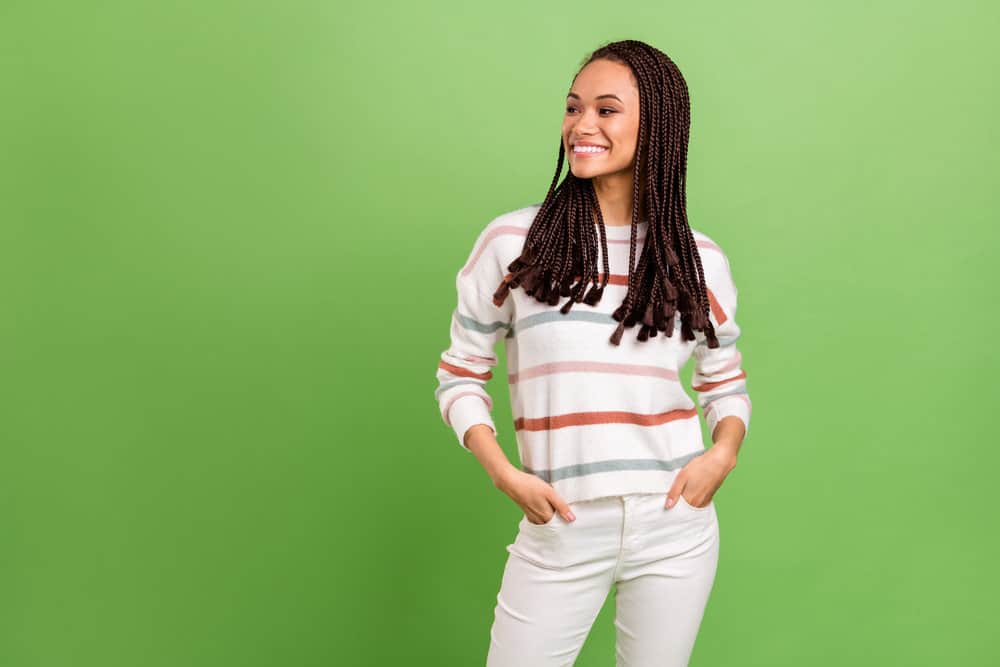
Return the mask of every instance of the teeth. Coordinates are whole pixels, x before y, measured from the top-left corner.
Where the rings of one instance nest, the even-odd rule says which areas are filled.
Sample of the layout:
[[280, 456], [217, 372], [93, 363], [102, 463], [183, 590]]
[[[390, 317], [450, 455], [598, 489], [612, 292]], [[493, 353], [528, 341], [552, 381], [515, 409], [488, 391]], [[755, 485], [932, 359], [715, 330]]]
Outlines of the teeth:
[[574, 146], [574, 152], [582, 152], [593, 153], [602, 152], [608, 149], [603, 147], [587, 146]]

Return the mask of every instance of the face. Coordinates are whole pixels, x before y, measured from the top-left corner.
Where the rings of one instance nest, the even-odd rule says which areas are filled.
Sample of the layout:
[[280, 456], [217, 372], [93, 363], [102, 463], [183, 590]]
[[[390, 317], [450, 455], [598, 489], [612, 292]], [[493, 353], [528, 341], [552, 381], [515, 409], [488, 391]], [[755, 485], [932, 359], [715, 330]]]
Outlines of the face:
[[618, 174], [630, 174], [633, 170], [639, 123], [639, 93], [632, 79], [631, 70], [624, 64], [607, 60], [597, 60], [588, 64], [576, 77], [567, 96], [566, 109], [562, 127], [562, 138], [571, 172], [578, 178], [590, 178]]

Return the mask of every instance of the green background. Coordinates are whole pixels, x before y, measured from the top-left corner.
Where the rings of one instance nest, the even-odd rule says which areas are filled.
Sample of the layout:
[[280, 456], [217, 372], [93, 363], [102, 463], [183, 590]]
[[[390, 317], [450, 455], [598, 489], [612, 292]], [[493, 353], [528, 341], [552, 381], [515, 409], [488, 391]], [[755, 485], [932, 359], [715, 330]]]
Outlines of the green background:
[[[997, 665], [996, 428], [996, 281], [998, 5], [982, 2], [475, 3], [171, 2], [6, 2], [0, 8], [0, 653], [2, 666], [483, 665], [506, 550], [521, 515], [444, 426], [433, 397], [438, 356], [447, 346], [456, 275], [483, 225], [504, 212], [542, 201], [555, 166], [565, 92], [586, 53], [607, 41], [635, 37], [667, 51], [686, 76], [693, 104], [688, 180], [688, 220], [726, 249], [740, 293], [741, 348], [754, 408], [753, 426], [734, 470], [716, 495], [722, 538], [719, 569], [691, 665]], [[576, 664], [614, 664], [613, 598], [609, 596]], [[517, 463], [507, 387], [491, 381], [502, 445]]]

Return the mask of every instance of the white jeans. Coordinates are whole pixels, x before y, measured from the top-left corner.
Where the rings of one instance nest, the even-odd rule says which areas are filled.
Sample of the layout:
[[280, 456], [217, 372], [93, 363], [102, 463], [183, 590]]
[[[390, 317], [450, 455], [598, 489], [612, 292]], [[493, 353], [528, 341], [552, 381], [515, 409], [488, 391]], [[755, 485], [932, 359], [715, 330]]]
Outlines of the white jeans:
[[616, 666], [621, 667], [680, 667], [687, 666], [715, 577], [719, 550], [719, 525], [714, 501], [702, 508], [693, 507], [681, 497], [671, 509], [665, 509], [666, 489], [663, 493], [614, 496], [570, 504], [576, 519], [569, 522], [556, 513], [546, 525], [536, 525], [522, 517], [515, 541], [506, 547], [509, 552], [496, 605], [487, 662], [487, 667], [520, 667], [573, 665], [610, 590], [615, 587]]

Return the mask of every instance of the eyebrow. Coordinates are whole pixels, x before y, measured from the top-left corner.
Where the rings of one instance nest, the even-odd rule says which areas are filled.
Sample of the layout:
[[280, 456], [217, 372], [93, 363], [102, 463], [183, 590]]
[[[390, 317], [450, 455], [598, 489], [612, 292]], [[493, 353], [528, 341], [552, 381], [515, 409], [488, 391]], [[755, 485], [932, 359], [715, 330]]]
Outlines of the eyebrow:
[[[619, 98], [615, 95], [611, 94], [603, 94], [596, 97], [595, 99], [612, 98], [618, 101], [623, 104], [625, 103]], [[583, 99], [580, 96], [570, 91], [567, 96], [578, 100]]]

